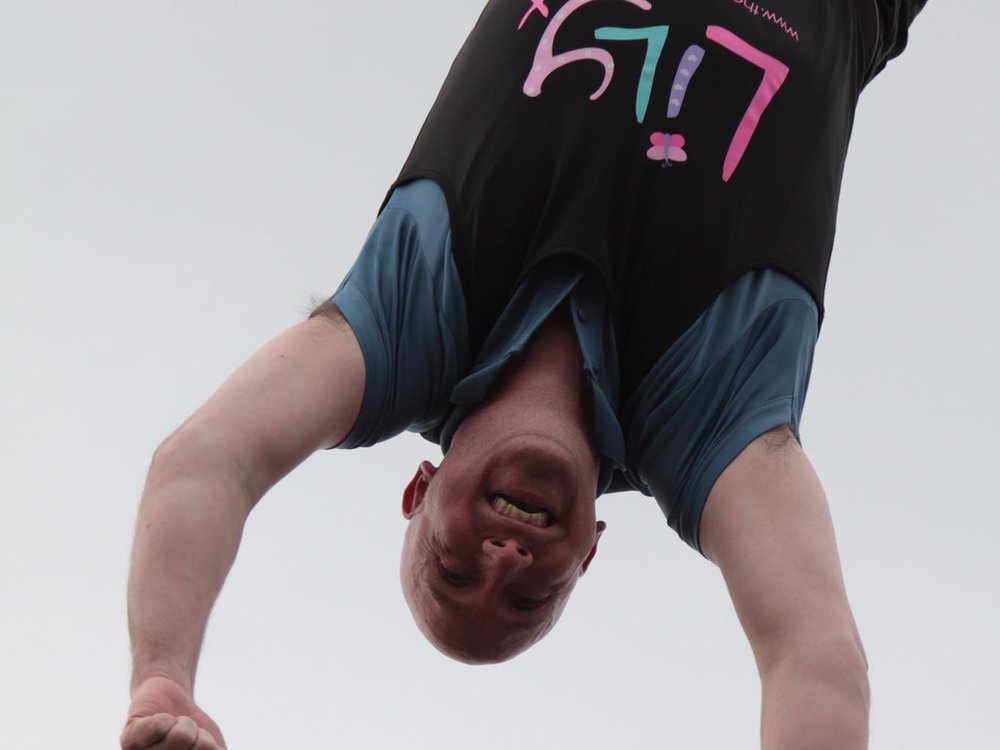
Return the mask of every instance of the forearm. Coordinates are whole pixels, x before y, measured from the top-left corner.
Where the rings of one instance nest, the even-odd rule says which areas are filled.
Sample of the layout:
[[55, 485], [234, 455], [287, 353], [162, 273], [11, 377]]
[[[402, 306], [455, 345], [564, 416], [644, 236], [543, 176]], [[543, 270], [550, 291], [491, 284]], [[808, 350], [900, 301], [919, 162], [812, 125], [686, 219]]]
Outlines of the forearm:
[[209, 614], [238, 551], [245, 520], [254, 501], [237, 466], [227, 458], [216, 440], [182, 431], [164, 444], [154, 458], [146, 483], [137, 521], [128, 591], [128, 614], [133, 656], [132, 688], [150, 676], [167, 675], [192, 692], [198, 656]]
[[260, 349], [157, 451], [152, 463], [141, 504], [134, 543], [128, 597], [129, 620], [133, 654], [133, 688], [149, 676], [166, 675], [191, 692], [201, 643], [210, 611], [235, 558], [245, 522], [251, 508], [266, 491], [314, 451], [340, 442], [348, 433], [360, 409], [365, 383], [365, 361], [353, 332], [342, 318], [335, 320], [318, 317], [293, 326]]

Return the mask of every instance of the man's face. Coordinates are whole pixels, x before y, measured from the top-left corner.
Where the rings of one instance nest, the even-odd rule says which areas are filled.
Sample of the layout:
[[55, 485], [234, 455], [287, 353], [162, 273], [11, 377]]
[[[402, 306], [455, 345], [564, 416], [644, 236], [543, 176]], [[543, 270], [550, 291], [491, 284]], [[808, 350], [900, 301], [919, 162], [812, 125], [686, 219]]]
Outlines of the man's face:
[[437, 648], [450, 656], [469, 663], [502, 661], [524, 650], [545, 635], [558, 618], [578, 578], [588, 566], [604, 523], [595, 521], [596, 470], [590, 445], [552, 438], [542, 434], [521, 434], [504, 438], [461, 441], [457, 436], [439, 469], [425, 461], [404, 493], [403, 513], [410, 521], [404, 541], [401, 569], [403, 591], [419, 627]]

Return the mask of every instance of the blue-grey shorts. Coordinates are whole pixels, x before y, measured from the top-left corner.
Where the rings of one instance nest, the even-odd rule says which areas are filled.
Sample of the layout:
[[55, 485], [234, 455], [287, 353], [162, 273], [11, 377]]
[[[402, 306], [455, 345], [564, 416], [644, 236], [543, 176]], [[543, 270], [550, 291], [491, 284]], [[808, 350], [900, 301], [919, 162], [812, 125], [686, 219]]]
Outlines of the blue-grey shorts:
[[699, 550], [699, 524], [708, 495], [719, 476], [752, 440], [777, 427], [788, 425], [798, 439], [800, 419], [807, 389], [818, 330], [818, 316], [815, 301], [797, 282], [773, 269], [751, 271], [725, 290], [660, 359], [642, 382], [622, 414], [628, 454], [627, 476], [632, 485], [656, 498], [669, 523], [689, 545]]

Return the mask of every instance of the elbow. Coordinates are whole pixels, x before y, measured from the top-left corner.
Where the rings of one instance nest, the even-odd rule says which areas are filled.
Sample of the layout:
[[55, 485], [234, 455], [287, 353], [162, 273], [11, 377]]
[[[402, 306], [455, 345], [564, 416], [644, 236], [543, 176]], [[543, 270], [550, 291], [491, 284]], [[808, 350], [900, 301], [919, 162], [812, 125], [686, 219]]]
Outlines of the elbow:
[[[213, 499], [231, 505], [238, 505], [244, 515], [249, 514], [259, 497], [253, 490], [251, 477], [244, 462], [239, 459], [226, 435], [195, 419], [190, 419], [161, 442], [153, 453], [147, 477], [145, 495], [155, 492], [159, 493], [168, 488], [187, 488], [183, 494], [199, 497], [204, 500]], [[170, 495], [177, 495], [173, 490]]]

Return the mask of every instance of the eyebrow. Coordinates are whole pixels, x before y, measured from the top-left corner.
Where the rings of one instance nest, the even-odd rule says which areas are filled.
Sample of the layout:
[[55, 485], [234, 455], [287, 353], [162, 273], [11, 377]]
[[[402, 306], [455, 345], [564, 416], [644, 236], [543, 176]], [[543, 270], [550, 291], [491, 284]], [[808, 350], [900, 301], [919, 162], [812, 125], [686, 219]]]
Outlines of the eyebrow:
[[428, 583], [428, 588], [435, 601], [445, 609], [453, 613], [460, 613], [464, 609], [459, 602], [432, 583]]
[[[460, 614], [468, 611], [460, 602], [429, 580], [427, 586], [432, 597], [442, 608], [454, 614]], [[503, 618], [506, 625], [517, 632], [525, 632], [537, 629], [543, 622], [544, 618], [530, 620], [507, 616]]]

